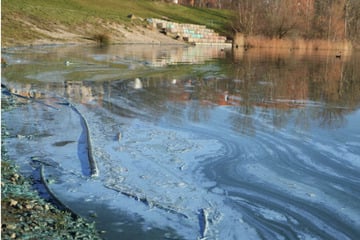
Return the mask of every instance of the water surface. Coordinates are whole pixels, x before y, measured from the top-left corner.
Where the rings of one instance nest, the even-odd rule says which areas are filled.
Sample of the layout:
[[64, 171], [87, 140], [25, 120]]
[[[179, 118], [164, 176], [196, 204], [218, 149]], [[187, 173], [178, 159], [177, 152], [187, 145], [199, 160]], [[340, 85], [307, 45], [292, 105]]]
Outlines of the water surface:
[[[45, 178], [49, 180], [51, 189], [63, 203], [75, 212], [97, 222], [99, 228], [106, 231], [104, 237], [109, 239], [183, 239], [357, 239], [360, 235], [360, 69], [360, 57], [354, 53], [337, 58], [333, 52], [319, 52], [308, 54], [286, 51], [270, 52], [250, 50], [245, 52], [219, 48], [128, 45], [119, 45], [106, 48], [83, 46], [54, 46], [2, 49], [8, 65], [2, 69], [2, 81], [15, 93], [29, 98], [16, 98], [23, 103], [18, 109], [2, 112], [2, 120], [8, 127], [11, 138], [5, 140], [9, 153], [21, 166], [23, 172], [32, 176], [39, 168], [39, 163], [43, 164]], [[90, 178], [90, 168], [87, 156], [86, 130], [79, 113], [86, 118], [100, 175], [96, 178]], [[78, 112], [69, 107], [68, 102], [74, 105]]]

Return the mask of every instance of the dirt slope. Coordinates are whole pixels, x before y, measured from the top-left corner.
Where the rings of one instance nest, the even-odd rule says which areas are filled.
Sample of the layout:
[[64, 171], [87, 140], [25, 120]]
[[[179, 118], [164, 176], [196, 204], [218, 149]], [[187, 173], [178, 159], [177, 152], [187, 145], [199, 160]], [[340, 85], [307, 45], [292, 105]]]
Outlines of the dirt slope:
[[[142, 44], [184, 44], [184, 42], [176, 40], [159, 32], [157, 29], [152, 29], [146, 24], [146, 20], [135, 20], [135, 23], [129, 27], [115, 22], [106, 22], [100, 19], [93, 23], [88, 23], [73, 27], [52, 23], [44, 23], [36, 22], [17, 16], [17, 19], [10, 19], [11, 22], [15, 22], [24, 29], [26, 29], [24, 33], [25, 37], [20, 37], [8, 35], [2, 33], [2, 47], [7, 47], [21, 45], [57, 44], [68, 43], [95, 43], [94, 34], [103, 34], [109, 37], [111, 44], [123, 43]], [[7, 24], [8, 21], [3, 21], [3, 24]]]

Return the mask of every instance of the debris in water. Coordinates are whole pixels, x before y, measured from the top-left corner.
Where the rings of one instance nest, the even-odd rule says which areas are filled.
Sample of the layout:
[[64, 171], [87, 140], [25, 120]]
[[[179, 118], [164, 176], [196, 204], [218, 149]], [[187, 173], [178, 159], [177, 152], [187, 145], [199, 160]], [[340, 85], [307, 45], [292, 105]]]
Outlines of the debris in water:
[[118, 134], [117, 132], [116, 138], [115, 136], [116, 141], [120, 141], [122, 139], [122, 135], [120, 131]]
[[199, 217], [200, 235], [200, 239], [206, 239], [206, 237], [208, 229], [208, 213], [206, 209], [202, 208], [199, 211]]
[[53, 144], [52, 145], [54, 146], [61, 147], [66, 145], [70, 143], [74, 143], [76, 141], [68, 140], [66, 141], [62, 141], [56, 142]]

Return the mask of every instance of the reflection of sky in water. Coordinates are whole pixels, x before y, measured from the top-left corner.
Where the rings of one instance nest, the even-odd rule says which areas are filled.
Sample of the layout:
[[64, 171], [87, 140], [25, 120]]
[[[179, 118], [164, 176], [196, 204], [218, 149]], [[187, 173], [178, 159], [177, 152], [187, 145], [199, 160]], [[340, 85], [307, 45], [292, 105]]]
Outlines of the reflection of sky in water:
[[[3, 119], [13, 136], [33, 135], [33, 138], [11, 138], [7, 140], [9, 153], [25, 167], [31, 157], [36, 156], [47, 163], [58, 162], [45, 168], [47, 177], [56, 179], [51, 188], [76, 211], [87, 216], [95, 214], [100, 228], [106, 228], [108, 237], [116, 239], [119, 234], [126, 239], [153, 237], [195, 239], [204, 235], [212, 239], [224, 239], [244, 237], [248, 239], [309, 239], [313, 238], [332, 239], [353, 239], [359, 235], [360, 215], [359, 169], [360, 165], [359, 92], [359, 70], [355, 67], [358, 59], [340, 60], [326, 56], [321, 57], [299, 56], [292, 58], [282, 55], [259, 59], [248, 54], [232, 59], [228, 52], [190, 48], [170, 50], [116, 47], [105, 49], [93, 49], [86, 46], [86, 51], [65, 48], [57, 52], [55, 48], [49, 48], [50, 55], [40, 50], [29, 54], [12, 50], [6, 53], [15, 61], [35, 61], [36, 68], [27, 64], [8, 65], [2, 73], [6, 84], [15, 88], [17, 94], [26, 95], [30, 91], [42, 92], [41, 98], [12, 112], [4, 112]], [[100, 169], [100, 178], [88, 180], [86, 176], [85, 142], [78, 115], [64, 105], [59, 105], [63, 97], [75, 103], [88, 122], [94, 147], [94, 154]], [[199, 54], [199, 64], [171, 65], [175, 62], [181, 62]], [[149, 63], [153, 60], [157, 63], [166, 60], [171, 66], [155, 68]], [[64, 59], [71, 59], [74, 64], [67, 66], [63, 64]]]

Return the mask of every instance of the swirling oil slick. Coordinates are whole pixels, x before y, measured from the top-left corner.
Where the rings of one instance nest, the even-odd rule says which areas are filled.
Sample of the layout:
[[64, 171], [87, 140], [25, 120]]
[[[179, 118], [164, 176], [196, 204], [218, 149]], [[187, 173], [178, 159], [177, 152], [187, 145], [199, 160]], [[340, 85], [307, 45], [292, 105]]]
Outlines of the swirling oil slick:
[[[94, 220], [106, 239], [215, 239], [358, 239], [360, 234], [360, 81], [359, 56], [346, 56], [337, 60], [332, 54], [306, 55], [264, 53], [260, 55], [250, 53], [234, 54], [229, 50], [224, 51], [206, 48], [170, 48], [166, 51], [155, 47], [113, 46], [106, 49], [62, 46], [25, 49], [7, 49], [3, 54], [9, 63], [2, 73], [2, 81], [18, 95], [18, 107], [1, 113], [12, 137], [6, 140], [10, 155], [14, 156], [24, 173], [32, 176], [38, 165], [51, 193], [71, 211]], [[39, 97], [28, 98], [29, 91], [38, 93]], [[90, 152], [97, 165], [87, 159]], [[62, 63], [68, 59], [74, 64], [66, 66]], [[11, 99], [3, 95], [4, 101]]]

